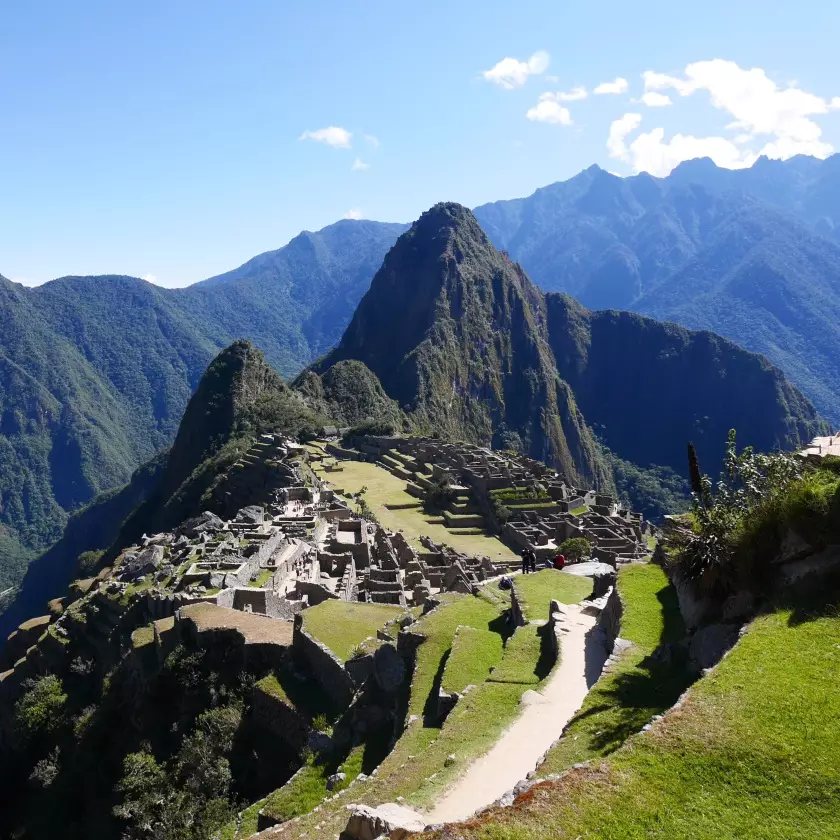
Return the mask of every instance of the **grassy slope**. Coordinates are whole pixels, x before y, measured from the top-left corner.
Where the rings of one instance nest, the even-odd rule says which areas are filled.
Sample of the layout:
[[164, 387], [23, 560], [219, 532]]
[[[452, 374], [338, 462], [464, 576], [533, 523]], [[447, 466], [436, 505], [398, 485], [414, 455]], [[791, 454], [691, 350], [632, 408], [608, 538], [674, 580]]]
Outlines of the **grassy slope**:
[[676, 641], [685, 634], [674, 591], [660, 567], [650, 564], [625, 566], [619, 573], [619, 589], [624, 607], [620, 636], [633, 644], [591, 690], [581, 709], [571, 721], [565, 735], [550, 751], [540, 770], [541, 776], [559, 772], [578, 762], [613, 752], [632, 734], [639, 731], [653, 716], [672, 706], [690, 680], [679, 664], [668, 665], [650, 660], [650, 654], [662, 643]]
[[383, 468], [372, 463], [353, 461], [342, 461], [342, 471], [335, 473], [323, 473], [319, 476], [347, 493], [357, 493], [363, 486], [367, 487], [366, 500], [381, 524], [391, 530], [403, 532], [407, 540], [419, 548], [419, 536], [424, 535], [438, 542], [443, 542], [455, 549], [469, 554], [490, 556], [494, 561], [516, 559], [515, 554], [497, 539], [481, 534], [466, 535], [454, 533], [430, 517], [419, 508], [396, 510], [389, 510], [385, 505], [417, 503], [417, 499], [409, 495], [405, 489], [406, 483]]
[[442, 679], [442, 689], [448, 693], [461, 692], [468, 684], [477, 685], [487, 679], [490, 669], [497, 665], [502, 657], [503, 649], [503, 637], [495, 632], [464, 626], [460, 626], [457, 631]]
[[590, 595], [592, 591], [592, 583], [590, 579], [551, 569], [545, 569], [535, 574], [519, 575], [514, 578], [514, 585], [523, 613], [528, 620], [547, 620], [549, 616], [549, 606], [552, 599], [568, 604], [576, 603]]
[[334, 600], [329, 600], [303, 612], [304, 619], [303, 628], [317, 640], [328, 646], [339, 659], [346, 660], [354, 647], [370, 636], [374, 636], [377, 630], [402, 612], [399, 607], [381, 604], [351, 603]]
[[807, 618], [784, 609], [757, 619], [733, 651], [714, 672], [692, 687], [684, 704], [644, 734], [633, 738], [598, 769], [589, 768], [572, 772], [557, 783], [543, 785], [525, 796], [521, 807], [497, 812], [459, 832], [459, 837], [522, 840], [529, 838], [570, 838], [724, 840], [728, 838], [839, 838], [840, 830], [840, 695], [836, 690], [836, 674], [840, 664], [840, 619], [835, 608], [827, 615]]

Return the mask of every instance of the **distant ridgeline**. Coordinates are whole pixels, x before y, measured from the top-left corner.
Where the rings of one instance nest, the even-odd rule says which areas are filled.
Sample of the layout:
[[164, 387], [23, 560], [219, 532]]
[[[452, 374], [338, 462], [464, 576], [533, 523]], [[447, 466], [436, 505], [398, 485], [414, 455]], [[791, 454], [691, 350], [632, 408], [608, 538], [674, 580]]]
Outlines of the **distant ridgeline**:
[[[684, 457], [686, 441], [693, 440], [703, 463], [719, 462], [729, 429], [736, 428], [743, 443], [764, 450], [799, 448], [826, 429], [810, 402], [764, 359], [710, 333], [697, 333], [630, 313], [590, 312], [565, 295], [540, 293], [517, 264], [493, 247], [470, 211], [456, 204], [439, 204], [426, 213], [393, 245], [336, 348], [287, 386], [247, 342], [237, 342], [221, 354], [208, 369], [186, 411], [173, 448], [140, 470], [125, 490], [114, 492], [72, 518], [65, 536], [30, 569], [23, 590], [9, 616], [0, 619], [0, 632], [8, 632], [71, 580], [78, 553], [120, 543], [173, 524], [211, 504], [213, 488], [262, 430], [310, 434], [327, 423], [347, 427], [371, 419], [397, 429], [515, 450], [560, 469], [570, 482], [621, 494], [636, 509], [656, 518], [685, 496]], [[91, 433], [84, 438], [105, 465], [116, 445]], [[81, 469], [89, 467], [78, 441], [67, 447]], [[52, 520], [55, 538], [66, 514], [56, 506]], [[83, 406], [90, 397], [81, 384], [71, 396]], [[110, 430], [125, 433], [115, 406]], [[89, 494], [68, 481], [80, 504]], [[53, 354], [62, 346], [45, 340], [43, 345]], [[24, 294], [12, 284], [5, 284], [10, 295]], [[42, 478], [47, 481], [51, 460], [47, 457]], [[21, 373], [18, 395], [27, 398]], [[94, 390], [108, 407], [105, 389]], [[18, 432], [17, 441], [32, 440]]]

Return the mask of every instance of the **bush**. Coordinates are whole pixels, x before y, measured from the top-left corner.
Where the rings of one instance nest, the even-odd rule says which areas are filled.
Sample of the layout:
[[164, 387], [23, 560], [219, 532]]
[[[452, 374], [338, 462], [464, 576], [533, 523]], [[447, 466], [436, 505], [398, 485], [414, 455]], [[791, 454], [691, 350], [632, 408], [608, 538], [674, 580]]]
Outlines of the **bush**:
[[574, 563], [580, 562], [583, 559], [591, 556], [592, 546], [589, 540], [585, 538], [572, 538], [564, 541], [559, 547], [558, 551], [566, 558], [567, 562]]
[[105, 552], [101, 550], [96, 551], [87, 551], [79, 555], [77, 559], [77, 573], [82, 578], [94, 576], [98, 570], [100, 562]]
[[345, 439], [363, 436], [389, 436], [393, 435], [395, 431], [395, 427], [392, 422], [379, 420], [366, 420], [350, 428], [345, 436]]
[[43, 740], [54, 734], [64, 723], [67, 698], [60, 680], [54, 675], [48, 675], [31, 682], [26, 693], [16, 702], [14, 719], [17, 732], [24, 742]]
[[836, 499], [839, 480], [822, 470], [805, 474], [803, 462], [795, 456], [784, 453], [764, 454], [754, 452], [750, 446], [738, 455], [734, 429], [729, 436], [722, 474], [715, 487], [707, 475], [701, 479], [701, 493], [692, 493], [692, 507], [683, 527], [671, 537], [671, 560], [685, 579], [694, 581], [706, 593], [724, 597], [745, 585], [753, 589], [760, 586], [788, 526], [796, 523], [801, 530], [816, 539], [830, 527], [832, 504], [840, 506]]

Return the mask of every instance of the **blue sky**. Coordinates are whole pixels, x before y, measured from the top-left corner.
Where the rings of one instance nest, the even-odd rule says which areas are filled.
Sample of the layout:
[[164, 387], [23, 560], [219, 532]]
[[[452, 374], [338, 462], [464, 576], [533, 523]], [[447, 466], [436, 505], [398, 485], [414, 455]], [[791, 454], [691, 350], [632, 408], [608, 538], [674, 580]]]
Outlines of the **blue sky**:
[[470, 205], [528, 194], [540, 186], [570, 177], [593, 162], [624, 176], [642, 169], [663, 175], [681, 159], [707, 153], [726, 166], [745, 166], [761, 151], [783, 158], [800, 151], [825, 156], [840, 146], [839, 4], [828, 0], [781, 3], [709, 0], [701, 4], [602, 2], [545, 2], [349, 0], [290, 2], [283, 0], [124, 2], [6, 1], [0, 14], [0, 274], [34, 284], [67, 274], [119, 273], [145, 276], [164, 286], [184, 285], [235, 267], [257, 253], [281, 246], [302, 229], [315, 230], [347, 215], [407, 222], [438, 200], [455, 200]]

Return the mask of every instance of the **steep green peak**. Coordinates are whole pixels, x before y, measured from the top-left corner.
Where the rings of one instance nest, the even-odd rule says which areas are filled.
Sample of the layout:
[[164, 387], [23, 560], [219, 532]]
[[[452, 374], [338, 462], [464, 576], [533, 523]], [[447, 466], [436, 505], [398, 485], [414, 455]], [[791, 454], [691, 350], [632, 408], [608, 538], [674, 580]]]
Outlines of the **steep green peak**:
[[205, 458], [222, 445], [237, 431], [251, 424], [255, 409], [270, 391], [281, 392], [288, 390], [280, 377], [267, 364], [261, 352], [245, 340], [237, 340], [218, 354], [208, 367], [188, 404], [172, 448], [165, 481], [170, 490], [174, 490]]

